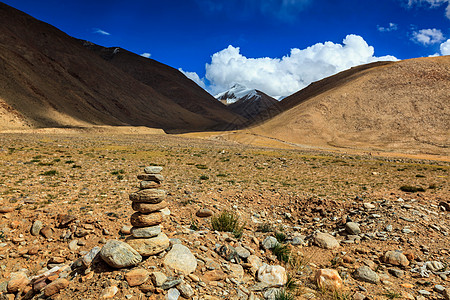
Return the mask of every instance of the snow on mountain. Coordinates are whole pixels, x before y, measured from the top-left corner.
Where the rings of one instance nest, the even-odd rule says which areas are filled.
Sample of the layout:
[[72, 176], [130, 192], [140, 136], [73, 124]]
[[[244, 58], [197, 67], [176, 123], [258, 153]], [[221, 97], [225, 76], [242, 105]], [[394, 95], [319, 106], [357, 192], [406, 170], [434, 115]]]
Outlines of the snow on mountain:
[[240, 84], [235, 83], [230, 89], [215, 96], [215, 98], [227, 104], [231, 104], [236, 102], [239, 100], [250, 100], [248, 99], [256, 100], [260, 98], [261, 98], [261, 96], [258, 92], [258, 91], [254, 89], [250, 89]]

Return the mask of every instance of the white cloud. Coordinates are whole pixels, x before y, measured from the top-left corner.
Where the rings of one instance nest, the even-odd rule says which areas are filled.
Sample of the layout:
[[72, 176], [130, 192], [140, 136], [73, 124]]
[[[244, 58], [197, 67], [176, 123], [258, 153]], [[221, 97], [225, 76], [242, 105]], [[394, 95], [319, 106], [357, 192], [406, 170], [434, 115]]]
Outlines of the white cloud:
[[442, 55], [450, 55], [450, 39], [448, 39], [448, 40], [440, 45], [440, 50]]
[[378, 31], [383, 32], [387, 32], [396, 31], [398, 29], [398, 25], [394, 23], [389, 23], [389, 26], [385, 27], [377, 25], [377, 27]]
[[205, 89], [206, 89], [206, 86], [204, 80], [200, 78], [196, 72], [189, 72], [185, 71], [181, 68], [178, 69], [178, 70], [183, 73], [186, 77], [190, 79], [196, 83], [201, 87]]
[[408, 6], [411, 7], [417, 5], [427, 4], [432, 8], [441, 7], [439, 6], [446, 5], [446, 16], [449, 20], [450, 18], [450, 0], [408, 0]]
[[108, 36], [112, 35], [110, 33], [105, 31], [101, 29], [96, 28], [93, 32], [99, 34]]
[[413, 35], [412, 40], [415, 42], [422, 44], [426, 46], [442, 42], [445, 39], [441, 30], [433, 28], [434, 29], [424, 29], [417, 31], [413, 32]]
[[206, 78], [210, 83], [210, 93], [215, 94], [225, 91], [235, 83], [239, 83], [249, 88], [258, 89], [272, 96], [286, 96], [298, 91], [311, 83], [354, 66], [381, 60], [396, 60], [394, 56], [374, 57], [374, 47], [368, 45], [362, 37], [357, 35], [347, 35], [342, 44], [330, 42], [318, 43], [305, 49], [293, 48], [289, 54], [281, 58], [248, 58], [240, 53], [240, 48], [231, 46], [212, 55], [211, 63], [206, 64]]
[[146, 58], [150, 58], [151, 56], [151, 54], [146, 52], [147, 53], [143, 53], [139, 55]]

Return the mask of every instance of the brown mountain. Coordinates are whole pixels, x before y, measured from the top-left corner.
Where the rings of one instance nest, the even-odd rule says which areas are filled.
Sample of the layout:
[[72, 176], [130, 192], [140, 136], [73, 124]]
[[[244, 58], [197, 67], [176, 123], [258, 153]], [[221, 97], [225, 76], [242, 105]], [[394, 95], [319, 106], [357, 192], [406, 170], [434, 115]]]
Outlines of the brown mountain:
[[332, 146], [365, 149], [448, 154], [450, 143], [450, 56], [423, 58], [387, 63], [377, 63], [356, 67], [312, 84], [308, 87], [282, 100], [280, 104], [285, 111], [273, 118], [253, 127], [247, 131], [253, 134], [283, 141], [288, 143], [326, 147]]
[[[0, 125], [4, 128], [11, 128], [23, 126], [40, 127], [64, 127], [98, 125], [126, 125], [155, 127], [170, 130], [200, 130], [221, 126], [233, 126], [244, 121], [242, 117], [234, 114], [178, 71], [159, 63], [122, 50], [118, 56], [108, 60], [103, 59], [94, 52], [84, 47], [78, 40], [67, 35], [56, 28], [38, 20], [7, 5], [0, 3], [0, 114], [2, 118]], [[123, 65], [127, 63], [131, 64], [128, 68]]]

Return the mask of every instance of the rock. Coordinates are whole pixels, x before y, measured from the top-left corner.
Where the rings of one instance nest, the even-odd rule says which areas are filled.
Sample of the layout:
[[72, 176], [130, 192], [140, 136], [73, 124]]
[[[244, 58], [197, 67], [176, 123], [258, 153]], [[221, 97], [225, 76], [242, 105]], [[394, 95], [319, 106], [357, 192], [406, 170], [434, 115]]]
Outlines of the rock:
[[139, 186], [141, 190], [142, 189], [151, 189], [158, 188], [162, 185], [158, 182], [152, 181], [141, 181]]
[[162, 209], [167, 208], [168, 204], [166, 201], [161, 201], [161, 202], [153, 204], [152, 203], [136, 202], [132, 202], [132, 209], [138, 212], [142, 213], [147, 214], [162, 210]]
[[57, 220], [59, 224], [58, 227], [63, 228], [63, 227], [67, 227], [70, 223], [77, 219], [78, 218], [74, 215], [64, 214], [60, 214], [57, 216]]
[[163, 167], [159, 166], [148, 166], [144, 168], [144, 172], [147, 174], [158, 174], [162, 171]]
[[427, 261], [425, 264], [426, 268], [429, 270], [434, 272], [439, 271], [445, 268], [444, 264], [438, 261]]
[[225, 279], [227, 276], [227, 274], [221, 270], [219, 269], [214, 269], [216, 270], [211, 270], [204, 273], [203, 278], [203, 280], [207, 282], [212, 281], [216, 281], [225, 280]]
[[161, 285], [161, 289], [166, 290], [167, 290], [180, 284], [183, 280], [182, 278], [176, 278], [178, 279], [167, 280]]
[[149, 238], [157, 236], [161, 233], [161, 229], [160, 225], [155, 225], [157, 226], [145, 227], [135, 227], [131, 228], [131, 234], [136, 238]]
[[197, 217], [204, 218], [211, 217], [213, 215], [213, 211], [209, 209], [201, 209], [197, 211], [196, 214]]
[[374, 284], [378, 284], [380, 281], [380, 279], [377, 273], [370, 269], [369, 267], [365, 266], [361, 266], [355, 271], [354, 276], [357, 280], [368, 282]]
[[81, 247], [79, 246], [78, 245], [78, 240], [73, 240], [68, 244], [68, 248], [72, 251], [76, 251]]
[[195, 257], [187, 247], [183, 245], [179, 244], [174, 244], [172, 248], [167, 254], [164, 259], [164, 265], [173, 269], [177, 270], [181, 272], [185, 275], [192, 273], [196, 270], [197, 266], [197, 261]]
[[133, 202], [143, 203], [147, 203], [156, 204], [161, 202], [165, 199], [166, 195], [166, 191], [161, 189], [146, 189], [133, 193], [129, 194], [129, 199]]
[[448, 288], [446, 288], [443, 293], [445, 300], [450, 300], [450, 289]]
[[450, 202], [441, 201], [439, 204], [439, 206], [444, 207], [447, 212], [450, 212]]
[[243, 267], [239, 264], [231, 264], [230, 267], [230, 272], [231, 270], [230, 276], [231, 278], [235, 278], [239, 280], [239, 281], [243, 281], [242, 280], [244, 276], [244, 271]]
[[49, 284], [44, 288], [44, 295], [47, 297], [49, 297], [55, 294], [68, 287], [69, 283], [69, 282], [67, 279], [63, 278], [59, 278]]
[[367, 202], [363, 204], [364, 208], [368, 210], [373, 209], [377, 208], [376, 207], [376, 206], [370, 203]]
[[82, 262], [85, 268], [89, 268], [92, 264], [101, 250], [101, 248], [97, 246], [95, 247], [94, 247], [86, 254], [82, 257]]
[[347, 222], [345, 226], [346, 232], [352, 235], [357, 235], [361, 233], [361, 231], [358, 223], [352, 222]]
[[15, 293], [19, 291], [23, 291], [30, 282], [25, 272], [17, 272], [11, 273], [10, 278], [7, 285], [7, 291], [10, 293]]
[[363, 294], [359, 292], [356, 292], [353, 296], [353, 300], [365, 300], [366, 298], [367, 297]]
[[40, 230], [40, 234], [41, 234], [46, 238], [48, 239], [53, 237], [53, 230], [50, 226], [46, 226], [44, 227]]
[[287, 283], [287, 275], [284, 267], [283, 267], [279, 265], [269, 265], [265, 264], [259, 268], [257, 274], [257, 279], [261, 282], [265, 283], [269, 286], [281, 286]]
[[167, 277], [164, 273], [160, 272], [153, 272], [151, 273], [151, 277], [153, 284], [157, 287], [161, 287], [167, 279]]
[[399, 269], [391, 268], [392, 269], [388, 269], [388, 272], [394, 276], [398, 278], [402, 278], [404, 275], [404, 271], [403, 271]]
[[393, 226], [389, 224], [389, 225], [386, 226], [385, 230], [388, 232], [392, 232], [393, 230]]
[[15, 209], [15, 207], [5, 206], [0, 206], [0, 213], [6, 213], [13, 212]]
[[109, 240], [103, 247], [100, 252], [100, 257], [109, 265], [114, 268], [122, 268], [136, 265], [143, 260], [140, 254], [128, 244], [120, 241], [114, 240]]
[[437, 292], [442, 294], [445, 290], [445, 287], [441, 285], [437, 285], [439, 284], [435, 285], [433, 289]]
[[418, 293], [424, 296], [430, 296], [431, 294], [432, 293], [426, 290], [419, 290]]
[[247, 261], [250, 265], [253, 273], [256, 273], [258, 269], [262, 266], [263, 266], [263, 264], [262, 259], [255, 255], [250, 255], [247, 259]]
[[140, 269], [136, 269], [132, 270], [125, 274], [125, 278], [128, 283], [131, 287], [140, 285], [146, 282], [149, 278], [149, 273], [146, 269], [138, 268]]
[[343, 283], [341, 278], [339, 274], [336, 270], [332, 269], [318, 269], [315, 275], [315, 280], [319, 288], [322, 289], [336, 291], [334, 290], [339, 290], [343, 287]]
[[171, 288], [168, 292], [165, 298], [168, 300], [178, 300], [179, 296], [180, 296], [180, 292], [175, 288]]
[[327, 233], [323, 233], [319, 232], [314, 235], [314, 240], [317, 245], [322, 248], [327, 249], [334, 249], [339, 247], [339, 242], [331, 235]]
[[136, 213], [133, 213], [130, 219], [131, 224], [136, 227], [147, 227], [156, 225], [160, 224], [164, 221], [164, 217], [162, 213], [161, 212], [157, 212], [149, 214], [143, 214], [139, 212], [134, 212]]
[[160, 233], [158, 236], [151, 238], [138, 238], [130, 237], [126, 239], [126, 242], [142, 256], [149, 256], [160, 253], [168, 248], [170, 244], [169, 239], [164, 233]]
[[161, 212], [164, 217], [166, 217], [170, 216], [171, 213], [169, 208], [167, 207], [165, 208], [160, 210], [159, 212]]
[[189, 299], [193, 297], [194, 295], [194, 291], [192, 287], [187, 283], [183, 281], [183, 282], [178, 285], [177, 288], [180, 292], [181, 296], [187, 299]]
[[272, 236], [269, 236], [265, 238], [262, 243], [262, 247], [267, 250], [274, 248], [275, 246], [279, 244], [279, 243], [276, 238]]
[[131, 230], [132, 226], [127, 225], [123, 225], [120, 230], [119, 232], [122, 234], [127, 235], [131, 234]]
[[295, 246], [298, 245], [305, 245], [305, 236], [294, 236], [292, 239], [291, 244]]
[[117, 293], [119, 290], [117, 286], [113, 285], [113, 286], [108, 287], [103, 290], [99, 298], [102, 299], [110, 299], [114, 297]]
[[165, 177], [159, 174], [141, 174], [136, 177], [140, 180], [147, 181], [154, 181], [159, 183], [163, 181]]
[[40, 232], [43, 227], [43, 223], [39, 220], [35, 220], [30, 231], [32, 236], [38, 236]]
[[239, 257], [243, 259], [247, 259], [250, 255], [251, 254], [250, 251], [241, 246], [237, 246], [236, 248], [235, 246], [235, 250]]
[[394, 251], [387, 251], [384, 255], [383, 260], [386, 264], [387, 263], [394, 265], [403, 266], [407, 266], [409, 265], [409, 261], [406, 257], [405, 255], [400, 252]]

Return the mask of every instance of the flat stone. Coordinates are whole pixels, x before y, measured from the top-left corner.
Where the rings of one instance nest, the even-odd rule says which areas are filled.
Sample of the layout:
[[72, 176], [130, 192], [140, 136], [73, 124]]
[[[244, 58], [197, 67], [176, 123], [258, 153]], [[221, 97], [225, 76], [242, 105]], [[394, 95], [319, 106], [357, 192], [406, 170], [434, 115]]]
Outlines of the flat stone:
[[374, 284], [378, 284], [380, 281], [380, 279], [377, 273], [370, 269], [369, 267], [365, 266], [361, 266], [355, 271], [354, 276], [357, 280], [368, 282]]
[[161, 285], [161, 289], [166, 290], [167, 290], [180, 284], [183, 280], [180, 278], [176, 278], [178, 279], [167, 280]]
[[74, 239], [76, 240], [71, 240], [73, 241], [69, 242], [68, 247], [71, 251], [76, 251], [81, 247], [78, 244], [78, 240]]
[[445, 268], [444, 264], [438, 261], [427, 261], [425, 264], [427, 269], [434, 272], [439, 271]]
[[166, 299], [169, 300], [178, 300], [180, 295], [180, 292], [175, 288], [171, 288], [168, 292], [166, 296]]
[[164, 273], [160, 272], [153, 272], [151, 273], [151, 277], [153, 284], [157, 287], [161, 287], [167, 279], [167, 277]]
[[30, 231], [32, 236], [38, 236], [40, 232], [43, 227], [43, 225], [42, 221], [38, 220], [35, 220]]
[[0, 213], [6, 213], [13, 212], [15, 209], [15, 207], [5, 206], [0, 206]]
[[11, 273], [10, 278], [7, 285], [7, 291], [10, 293], [15, 293], [19, 291], [23, 291], [25, 288], [30, 282], [25, 272], [13, 272], [15, 273]]
[[129, 199], [133, 202], [139, 202], [150, 203], [154, 204], [162, 202], [165, 199], [166, 195], [166, 191], [161, 189], [145, 189], [137, 192], [132, 193], [129, 195]]
[[200, 209], [196, 212], [196, 216], [201, 218], [205, 218], [210, 217], [213, 215], [213, 211], [209, 209]]
[[235, 250], [239, 257], [243, 259], [246, 259], [251, 255], [250, 251], [241, 246], [237, 246], [236, 248], [235, 246]]
[[148, 166], [144, 168], [144, 172], [147, 174], [158, 174], [162, 171], [163, 167], [159, 166]]
[[140, 181], [139, 188], [142, 189], [154, 189], [162, 187], [160, 186], [162, 185], [158, 182], [152, 181]]
[[123, 268], [137, 265], [138, 263], [142, 261], [142, 256], [132, 247], [126, 243], [120, 241], [114, 240], [109, 240], [103, 247], [100, 252], [100, 257], [109, 265], [114, 268]]
[[450, 300], [450, 289], [448, 288], [447, 287], [443, 293], [445, 300]]
[[117, 286], [115, 285], [108, 287], [103, 290], [99, 298], [102, 299], [110, 299], [114, 297], [117, 293], [119, 290]]
[[391, 265], [407, 266], [409, 265], [409, 261], [403, 253], [395, 251], [388, 251], [384, 254], [383, 261], [386, 263], [393, 264]]
[[158, 211], [168, 207], [168, 203], [165, 201], [164, 201], [157, 203], [153, 204], [151, 203], [137, 202], [133, 202], [132, 205], [132, 209], [135, 211], [140, 212], [146, 214]]
[[173, 269], [177, 270], [181, 272], [185, 275], [192, 273], [196, 270], [197, 266], [197, 261], [195, 257], [187, 247], [183, 245], [179, 244], [174, 244], [172, 248], [167, 254], [164, 259], [164, 265]]
[[357, 235], [361, 233], [361, 231], [358, 223], [352, 222], [347, 222], [345, 226], [346, 232], [352, 235]]
[[160, 233], [158, 236], [151, 238], [138, 238], [130, 237], [126, 239], [126, 242], [142, 256], [149, 256], [157, 254], [167, 249], [170, 244], [169, 239], [164, 233]]
[[74, 215], [64, 214], [60, 214], [57, 216], [57, 220], [59, 224], [58, 227], [63, 228], [63, 227], [67, 227], [70, 223], [76, 220], [78, 218]]
[[187, 299], [189, 299], [193, 297], [194, 295], [194, 291], [192, 287], [187, 283], [183, 281], [183, 282], [178, 285], [177, 288], [180, 292], [181, 296]]
[[52, 227], [48, 226], [43, 227], [40, 231], [40, 235], [41, 234], [46, 238], [48, 239], [53, 237], [53, 231]]
[[140, 268], [138, 269], [134, 269], [130, 271], [125, 274], [125, 278], [128, 283], [131, 287], [140, 285], [146, 282], [149, 278], [149, 272], [144, 269]]
[[102, 249], [98, 246], [95, 246], [86, 254], [82, 257], [82, 262], [85, 268], [89, 268], [92, 264], [99, 254], [101, 250]]
[[131, 224], [135, 227], [148, 227], [161, 224], [164, 220], [164, 215], [160, 212], [156, 212], [148, 214], [144, 214], [139, 212], [134, 212], [136, 213], [133, 213], [130, 219]]
[[157, 226], [145, 227], [132, 227], [131, 229], [131, 233], [133, 237], [138, 238], [149, 238], [157, 236], [161, 233], [161, 226], [159, 225], [155, 225]]
[[322, 248], [327, 249], [334, 249], [339, 247], [339, 242], [331, 235], [327, 233], [323, 233], [319, 232], [314, 235], [314, 240], [317, 245]]
[[159, 174], [141, 174], [136, 177], [140, 180], [147, 181], [151, 181], [162, 182], [164, 180], [164, 176], [163, 176]]
[[376, 206], [370, 203], [367, 202], [363, 204], [364, 208], [368, 210], [373, 209], [377, 208], [376, 207]]
[[392, 268], [388, 270], [389, 273], [398, 278], [402, 278], [404, 275], [404, 271], [399, 269]]
[[239, 264], [231, 264], [230, 267], [230, 276], [231, 278], [235, 278], [239, 280], [240, 281], [242, 281], [244, 276], [244, 271], [243, 267]]
[[269, 265], [265, 264], [259, 268], [257, 274], [257, 278], [259, 281], [264, 283], [271, 287], [276, 286], [281, 286], [287, 283], [287, 276], [285, 268], [279, 265]]
[[318, 287], [322, 289], [334, 291], [339, 290], [343, 287], [343, 283], [342, 279], [337, 271], [333, 269], [318, 269], [315, 275], [315, 280]]
[[203, 278], [204, 281], [208, 282], [212, 281], [216, 281], [225, 280], [225, 279], [227, 276], [227, 274], [221, 270], [219, 269], [214, 269], [216, 270], [211, 270], [204, 273]]
[[262, 247], [267, 250], [274, 248], [275, 246], [279, 244], [279, 243], [275, 237], [271, 236], [267, 236], [263, 241], [262, 243]]
[[44, 288], [44, 295], [47, 297], [49, 297], [55, 294], [68, 287], [69, 283], [69, 282], [67, 279], [63, 278], [59, 278], [49, 284]]
[[132, 226], [127, 225], [123, 225], [120, 230], [120, 233], [126, 235], [127, 235], [131, 234], [131, 230]]

